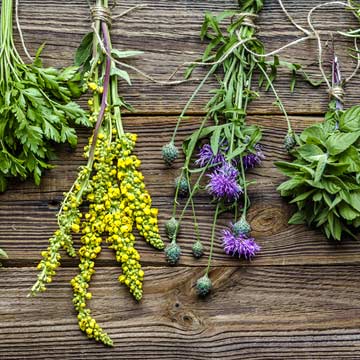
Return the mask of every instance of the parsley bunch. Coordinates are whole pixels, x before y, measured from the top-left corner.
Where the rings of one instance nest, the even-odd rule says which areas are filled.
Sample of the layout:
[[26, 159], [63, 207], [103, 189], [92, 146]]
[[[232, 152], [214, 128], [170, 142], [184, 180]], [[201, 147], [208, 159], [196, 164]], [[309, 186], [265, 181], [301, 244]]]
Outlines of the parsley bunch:
[[32, 176], [36, 184], [39, 184], [43, 170], [51, 167], [47, 161], [54, 157], [53, 144], [67, 142], [72, 146], [76, 146], [77, 138], [73, 124], [89, 126], [89, 122], [83, 110], [70, 99], [81, 94], [80, 76], [77, 72], [78, 68], [73, 66], [60, 70], [53, 68], [43, 68], [39, 57], [43, 47], [38, 50], [33, 64], [25, 64], [15, 48], [13, 36], [13, 0], [3, 0], [1, 6], [0, 64], [0, 191], [5, 191], [8, 179], [17, 177], [23, 180]]

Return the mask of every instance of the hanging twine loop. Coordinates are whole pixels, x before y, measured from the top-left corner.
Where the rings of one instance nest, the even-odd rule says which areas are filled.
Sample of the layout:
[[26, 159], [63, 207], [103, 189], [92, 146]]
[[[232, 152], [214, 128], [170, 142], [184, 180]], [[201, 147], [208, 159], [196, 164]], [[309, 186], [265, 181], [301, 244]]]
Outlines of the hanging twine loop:
[[111, 28], [112, 20], [111, 10], [102, 6], [98, 5], [95, 5], [91, 7], [90, 10], [91, 19], [93, 23], [98, 20], [104, 22]]
[[245, 13], [239, 15], [242, 16], [243, 16], [242, 25], [244, 25], [253, 28], [253, 29], [257, 29], [257, 27], [254, 22], [254, 20], [257, 16], [257, 14]]
[[335, 85], [329, 89], [329, 95], [330, 97], [335, 99], [341, 102], [342, 103], [344, 103], [345, 92], [342, 86], [338, 85]]

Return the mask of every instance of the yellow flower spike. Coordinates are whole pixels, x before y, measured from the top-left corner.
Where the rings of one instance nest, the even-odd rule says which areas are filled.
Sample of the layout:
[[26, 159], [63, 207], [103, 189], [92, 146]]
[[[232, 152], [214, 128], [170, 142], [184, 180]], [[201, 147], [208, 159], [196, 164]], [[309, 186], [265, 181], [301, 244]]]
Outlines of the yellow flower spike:
[[88, 82], [88, 87], [93, 91], [97, 90], [98, 87], [96, 83], [92, 82], [90, 82], [89, 84]]

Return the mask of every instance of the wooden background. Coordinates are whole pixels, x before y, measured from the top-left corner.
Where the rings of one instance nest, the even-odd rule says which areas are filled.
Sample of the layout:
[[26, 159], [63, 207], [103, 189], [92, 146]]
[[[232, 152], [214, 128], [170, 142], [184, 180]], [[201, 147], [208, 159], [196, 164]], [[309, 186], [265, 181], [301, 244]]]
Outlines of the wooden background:
[[[81, 154], [90, 132], [80, 131], [80, 143], [75, 153], [66, 147], [59, 149], [60, 155], [54, 170], [48, 172], [39, 189], [29, 182], [11, 184], [10, 189], [0, 197], [0, 246], [8, 252], [9, 258], [0, 270], [0, 359], [7, 359], [195, 359], [329, 359], [360, 358], [360, 244], [349, 240], [337, 245], [327, 241], [321, 233], [298, 226], [287, 226], [291, 210], [274, 190], [282, 180], [272, 161], [287, 158], [281, 145], [286, 131], [285, 121], [274, 105], [272, 95], [261, 92], [261, 98], [252, 104], [249, 119], [264, 128], [263, 146], [267, 157], [262, 166], [250, 174], [257, 182], [251, 192], [253, 204], [250, 214], [253, 233], [262, 247], [262, 253], [251, 263], [230, 258], [223, 254], [220, 244], [215, 245], [214, 265], [211, 275], [215, 291], [205, 300], [198, 300], [193, 286], [194, 282], [203, 272], [206, 260], [197, 261], [190, 255], [194, 237], [190, 221], [184, 224], [180, 238], [183, 253], [180, 264], [173, 268], [166, 265], [163, 253], [154, 251], [140, 240], [138, 244], [146, 274], [144, 299], [138, 305], [125, 288], [117, 282], [119, 268], [111, 251], [105, 249], [97, 262], [97, 272], [90, 287], [94, 295], [91, 304], [95, 317], [114, 340], [115, 347], [110, 349], [89, 340], [80, 332], [72, 305], [69, 281], [77, 271], [77, 262], [64, 256], [63, 266], [46, 293], [31, 299], [25, 297], [36, 277], [35, 266], [56, 225], [55, 216], [64, 191], [69, 188], [76, 175], [77, 167], [84, 163]], [[145, 55], [132, 63], [155, 77], [164, 80], [180, 62], [196, 59], [204, 47], [198, 35], [205, 10], [216, 12], [236, 7], [236, 0], [148, 0], [148, 7], [119, 20], [113, 25], [113, 40], [118, 49], [144, 49]], [[139, 133], [137, 152], [142, 161], [142, 169], [154, 202], [160, 209], [161, 226], [170, 215], [173, 181], [181, 162], [171, 171], [165, 168], [160, 157], [160, 147], [167, 142], [178, 115], [196, 85], [189, 83], [179, 86], [161, 86], [150, 83], [134, 73], [133, 88], [122, 85], [122, 93], [136, 109], [136, 113], [125, 116], [125, 129]], [[87, 1], [20, 0], [20, 17], [28, 47], [32, 55], [42, 42], [46, 42], [44, 58], [47, 65], [63, 66], [70, 64], [75, 50], [84, 34], [89, 30]], [[276, 86], [298, 130], [323, 118], [328, 99], [325, 86], [316, 90], [300, 81], [294, 93], [289, 92], [289, 77], [284, 71]], [[267, 49], [272, 50], [302, 35], [284, 17], [276, 0], [268, 0], [258, 22]], [[317, 26], [323, 30], [338, 30], [358, 26], [350, 14], [333, 7], [322, 10], [315, 17]], [[180, 130], [179, 144], [198, 124], [208, 97], [207, 92], [215, 83], [210, 81], [190, 108], [191, 117]], [[314, 41], [309, 41], [285, 52], [284, 58], [293, 59], [309, 67], [315, 74], [316, 50]], [[207, 197], [199, 197], [197, 201], [203, 240], [208, 245], [212, 210]], [[297, 21], [304, 25], [307, 11], [322, 0], [284, 0], [285, 4]], [[349, 74], [355, 65], [345, 52], [352, 44], [335, 35], [337, 51], [341, 57], [343, 73]], [[347, 106], [358, 103], [360, 74], [346, 89]], [[116, 14], [140, 2], [133, 0], [117, 0]], [[196, 77], [204, 75], [204, 71], [196, 71]], [[323, 36], [327, 41], [331, 36], [326, 32]]]

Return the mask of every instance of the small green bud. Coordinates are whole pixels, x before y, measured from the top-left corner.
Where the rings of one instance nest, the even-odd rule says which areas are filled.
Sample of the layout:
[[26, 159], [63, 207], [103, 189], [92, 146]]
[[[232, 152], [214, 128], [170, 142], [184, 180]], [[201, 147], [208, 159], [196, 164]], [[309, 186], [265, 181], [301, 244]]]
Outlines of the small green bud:
[[206, 273], [205, 275], [197, 280], [196, 286], [197, 294], [202, 297], [204, 297], [209, 294], [212, 288], [212, 283], [210, 279]]
[[173, 216], [171, 219], [166, 222], [165, 227], [167, 235], [170, 240], [176, 239], [179, 229], [179, 223]]
[[294, 134], [291, 132], [289, 132], [285, 137], [284, 142], [284, 146], [287, 151], [289, 151], [293, 149], [296, 144], [296, 140]]
[[173, 241], [165, 248], [165, 252], [166, 258], [170, 265], [176, 265], [180, 258], [181, 252], [180, 246], [174, 241]]
[[203, 250], [203, 246], [200, 240], [197, 240], [193, 245], [192, 249], [193, 255], [195, 258], [199, 258], [203, 256], [204, 252]]
[[175, 146], [173, 142], [170, 142], [162, 147], [162, 156], [167, 166], [171, 166], [176, 159], [177, 159], [179, 155], [179, 151], [177, 147]]
[[185, 176], [180, 176], [175, 179], [175, 189], [179, 188], [178, 193], [179, 195], [184, 197], [188, 195], [189, 193], [189, 189], [188, 182]]
[[233, 232], [235, 236], [237, 236], [241, 234], [248, 235], [251, 231], [251, 227], [249, 223], [246, 220], [244, 216], [242, 216], [240, 220], [236, 222], [233, 226]]

